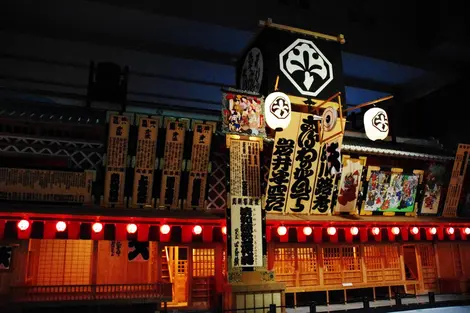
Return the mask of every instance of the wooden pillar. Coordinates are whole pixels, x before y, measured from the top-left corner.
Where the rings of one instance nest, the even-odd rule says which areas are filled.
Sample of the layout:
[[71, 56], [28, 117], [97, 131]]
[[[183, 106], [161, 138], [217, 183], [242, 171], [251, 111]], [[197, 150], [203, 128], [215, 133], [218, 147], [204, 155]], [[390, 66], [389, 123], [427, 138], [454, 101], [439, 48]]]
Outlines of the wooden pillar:
[[93, 244], [92, 258], [91, 273], [91, 283], [92, 285], [96, 285], [97, 283], [97, 278], [98, 272], [97, 274], [98, 263], [99, 243], [99, 241], [95, 240], [94, 239]]
[[[365, 262], [365, 252], [364, 245], [360, 245], [360, 257], [363, 280], [363, 283], [367, 284], [367, 270]], [[374, 298], [375, 300], [375, 295]]]

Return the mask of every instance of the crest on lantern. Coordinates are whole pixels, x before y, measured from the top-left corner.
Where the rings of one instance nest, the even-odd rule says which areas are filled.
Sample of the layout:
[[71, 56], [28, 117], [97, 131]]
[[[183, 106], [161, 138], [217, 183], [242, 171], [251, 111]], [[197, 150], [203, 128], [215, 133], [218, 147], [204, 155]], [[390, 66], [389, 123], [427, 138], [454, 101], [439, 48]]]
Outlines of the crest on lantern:
[[364, 125], [367, 137], [373, 141], [377, 140], [381, 140], [385, 139], [388, 135], [389, 131], [389, 124], [388, 117], [386, 111], [380, 108], [370, 108], [364, 115]]
[[269, 127], [274, 130], [279, 129], [285, 129], [289, 124], [291, 120], [291, 103], [289, 97], [285, 94], [281, 92], [275, 92], [268, 95], [265, 100], [265, 112], [266, 122]]

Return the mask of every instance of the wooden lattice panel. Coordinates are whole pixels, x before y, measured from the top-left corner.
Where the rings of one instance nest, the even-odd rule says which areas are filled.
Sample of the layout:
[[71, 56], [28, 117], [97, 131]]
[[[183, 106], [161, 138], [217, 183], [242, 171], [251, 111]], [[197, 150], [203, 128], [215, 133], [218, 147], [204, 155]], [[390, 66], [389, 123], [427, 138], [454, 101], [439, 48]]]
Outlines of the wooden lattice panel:
[[211, 277], [215, 276], [215, 249], [192, 249], [193, 263], [193, 277]]
[[245, 196], [249, 197], [260, 198], [261, 194], [260, 185], [260, 153], [261, 149], [259, 141], [241, 140], [232, 140], [230, 144], [230, 193], [234, 196]]
[[93, 172], [89, 171], [83, 172], [72, 172], [45, 170], [22, 169], [8, 168], [0, 168], [0, 200], [25, 201], [36, 201], [68, 203], [92, 203], [92, 192]]
[[470, 154], [470, 145], [460, 144], [457, 151], [453, 167], [452, 174], [448, 188], [447, 195], [444, 207], [443, 216], [448, 217], [453, 217], [457, 216], [457, 210], [464, 181], [466, 171]]
[[296, 261], [295, 248], [274, 248], [274, 270], [276, 274], [276, 280], [280, 282], [284, 282], [286, 285], [286, 287], [294, 287], [296, 284]]
[[122, 206], [124, 205], [125, 172], [127, 165], [127, 156], [130, 122], [128, 116], [114, 115], [110, 115], [109, 132], [107, 153], [106, 162], [106, 171], [104, 187], [104, 199], [103, 203], [106, 207], [111, 205]]
[[344, 283], [362, 283], [361, 259], [358, 246], [346, 246], [344, 247], [326, 247], [322, 249], [323, 260], [324, 280], [324, 285], [340, 285]]
[[395, 245], [386, 245], [382, 247], [383, 249], [383, 253], [384, 273], [384, 277], [385, 281], [398, 281], [402, 279], [401, 272], [402, 274], [401, 267], [400, 256], [399, 251], [399, 247]]
[[312, 247], [307, 248], [297, 248], [296, 251], [297, 256], [296, 258], [297, 262], [297, 266], [299, 274], [299, 286], [318, 285], [319, 283], [317, 257], [316, 248]]
[[206, 187], [208, 176], [208, 169], [213, 130], [214, 125], [210, 124], [195, 123], [192, 148], [191, 163], [191, 170], [189, 176], [189, 184], [186, 202], [186, 208], [189, 209], [194, 208], [203, 209], [204, 207]]
[[139, 120], [137, 150], [135, 161], [134, 178], [133, 184], [132, 205], [134, 207], [151, 205], [152, 197], [153, 180], [156, 158], [156, 151], [158, 131], [159, 125], [158, 120], [150, 118], [142, 118]]
[[187, 127], [187, 123], [180, 121], [168, 121], [166, 128], [166, 137], [164, 155], [164, 162], [161, 188], [160, 195], [160, 207], [168, 207], [172, 209], [178, 208], [179, 204], [179, 195], [182, 167], [185, 135]]
[[348, 247], [342, 247], [342, 263], [343, 279], [343, 283], [358, 283], [362, 282], [361, 259], [359, 251], [359, 247], [355, 246]]
[[367, 280], [369, 282], [377, 282], [402, 281], [399, 251], [399, 247], [394, 245], [367, 245], [363, 247], [364, 255], [364, 262], [366, 270]]
[[421, 261], [422, 274], [424, 289], [428, 291], [436, 290], [437, 286], [437, 274], [435, 260], [434, 249], [432, 245], [421, 245], [417, 246]]
[[209, 181], [208, 200], [207, 209], [221, 209], [225, 210], [227, 206], [226, 171], [228, 161], [225, 153], [214, 153], [211, 158], [212, 170], [209, 176]]
[[324, 276], [324, 285], [338, 285], [342, 284], [342, 268], [341, 251], [340, 247], [328, 247], [322, 249], [323, 264]]

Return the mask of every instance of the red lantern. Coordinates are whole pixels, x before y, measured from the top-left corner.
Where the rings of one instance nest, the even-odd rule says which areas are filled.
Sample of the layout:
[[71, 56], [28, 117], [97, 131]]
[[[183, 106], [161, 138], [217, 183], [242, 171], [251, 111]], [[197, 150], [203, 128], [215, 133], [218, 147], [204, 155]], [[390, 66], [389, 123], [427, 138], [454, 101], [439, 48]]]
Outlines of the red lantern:
[[419, 228], [417, 227], [412, 227], [410, 230], [410, 231], [413, 235], [417, 235], [419, 232]]
[[376, 236], [380, 234], [380, 228], [376, 227], [373, 227], [371, 230], [372, 234], [375, 236]]
[[437, 233], [437, 229], [434, 227], [430, 228], [429, 227], [429, 232], [431, 235], [435, 235]]
[[224, 235], [228, 234], [227, 233], [227, 229], [226, 226], [223, 226], [221, 230]]
[[195, 225], [193, 228], [193, 232], [195, 235], [199, 235], [201, 234], [203, 229], [202, 228], [200, 225]]
[[455, 231], [453, 227], [448, 227], [446, 230], [447, 234], [449, 235], [453, 235]]
[[169, 234], [171, 230], [171, 227], [169, 225], [165, 224], [160, 227], [160, 232], [165, 235]]
[[284, 226], [280, 226], [277, 228], [277, 232], [279, 236], [283, 236], [287, 234], [287, 228]]
[[131, 234], [133, 234], [137, 232], [137, 225], [132, 223], [130, 224], [128, 224], [126, 228], [128, 233]]
[[67, 226], [65, 222], [61, 221], [60, 221], [56, 223], [56, 230], [59, 232], [64, 232], [66, 230]]
[[470, 235], [470, 228], [468, 227], [464, 229], [464, 233], [467, 235]]
[[307, 226], [303, 228], [303, 233], [306, 237], [307, 236], [311, 235], [313, 231], [311, 227], [309, 227]]
[[356, 235], [359, 233], [359, 229], [356, 227], [351, 227], [350, 230], [351, 235], [355, 236]]
[[400, 231], [399, 227], [393, 227], [391, 230], [391, 231], [393, 235], [397, 235], [401, 232]]
[[25, 231], [29, 228], [30, 224], [29, 221], [25, 220], [20, 220], [17, 225], [18, 229], [21, 231]]
[[333, 236], [335, 235], [337, 231], [335, 227], [328, 227], [327, 230], [328, 235]]
[[97, 222], [93, 224], [92, 227], [93, 231], [96, 233], [98, 233], [102, 231], [103, 227], [103, 225], [101, 223]]

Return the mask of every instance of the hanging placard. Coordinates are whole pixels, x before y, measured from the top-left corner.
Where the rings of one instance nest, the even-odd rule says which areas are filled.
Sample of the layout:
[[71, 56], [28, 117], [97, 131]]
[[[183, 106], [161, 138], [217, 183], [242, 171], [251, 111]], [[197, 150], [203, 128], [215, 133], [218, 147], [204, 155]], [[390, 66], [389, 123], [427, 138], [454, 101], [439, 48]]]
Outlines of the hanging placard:
[[365, 164], [367, 159], [364, 157], [357, 159], [348, 157], [350, 156], [343, 155], [343, 164], [340, 183], [339, 186], [338, 200], [336, 206], [334, 210], [335, 213], [357, 213], [357, 208], [356, 208], [358, 197], [359, 192], [362, 186], [362, 175]]
[[71, 203], [91, 203], [92, 199], [92, 192], [93, 172], [89, 171], [83, 172], [72, 172], [44, 170], [7, 168], [0, 168], [0, 199], [14, 201], [33, 201], [48, 202]]
[[177, 208], [179, 203], [179, 191], [182, 168], [185, 135], [187, 124], [180, 121], [168, 121], [166, 129], [166, 136], [164, 156], [164, 161], [162, 181], [162, 185], [160, 195], [160, 206], [173, 208]]
[[317, 167], [319, 157], [320, 141], [319, 123], [315, 120], [314, 115], [306, 114], [301, 114], [300, 123], [300, 127], [297, 135], [295, 156], [294, 160], [293, 169], [285, 213], [309, 214], [310, 206], [312, 201]]
[[152, 197], [153, 178], [156, 158], [156, 149], [158, 130], [159, 126], [158, 120], [149, 118], [142, 118], [139, 120], [138, 137], [136, 159], [134, 174], [132, 202], [132, 207], [151, 205]]
[[110, 115], [108, 145], [106, 160], [106, 171], [104, 187], [104, 206], [114, 205], [123, 206], [124, 201], [125, 172], [127, 165], [127, 158], [128, 142], [130, 122], [127, 116], [115, 115]]
[[131, 262], [146, 262], [150, 259], [149, 243], [148, 241], [144, 242], [132, 241], [128, 241], [128, 261]]
[[194, 128], [191, 162], [191, 170], [189, 176], [189, 184], [186, 204], [186, 208], [197, 208], [201, 209], [204, 208], [205, 194], [207, 181], [209, 160], [210, 154], [210, 149], [214, 127], [212, 124], [195, 123]]
[[261, 200], [257, 198], [247, 197], [235, 197], [231, 197], [231, 243], [232, 267], [263, 267], [262, 231]]
[[443, 216], [448, 217], [453, 217], [457, 216], [457, 209], [459, 204], [460, 196], [468, 163], [469, 159], [470, 151], [470, 145], [463, 144], [459, 144], [459, 145], [454, 162], [451, 179], [449, 185], [445, 203], [443, 212]]
[[421, 205], [420, 214], [430, 214], [437, 215], [441, 198], [442, 187], [444, 182], [443, 179], [445, 175], [446, 169], [444, 165], [438, 164], [433, 164], [429, 166], [424, 183], [424, 193]]
[[244, 135], [264, 137], [266, 135], [265, 124], [265, 119], [263, 111], [264, 106], [263, 99], [255, 96], [228, 92], [230, 93], [223, 93], [223, 99], [222, 103], [223, 113], [223, 118], [222, 129], [224, 132]]
[[271, 162], [267, 188], [266, 189], [266, 202], [264, 207], [267, 212], [274, 213], [283, 213], [286, 207], [289, 184], [292, 176], [293, 162], [294, 160], [297, 135], [299, 131], [301, 114], [297, 112], [292, 112], [291, 121], [287, 128], [282, 131], [276, 132], [275, 140]]
[[232, 196], [241, 196], [261, 198], [260, 189], [260, 161], [259, 157], [261, 149], [260, 143], [259, 141], [245, 140], [232, 140], [230, 144], [230, 192]]

